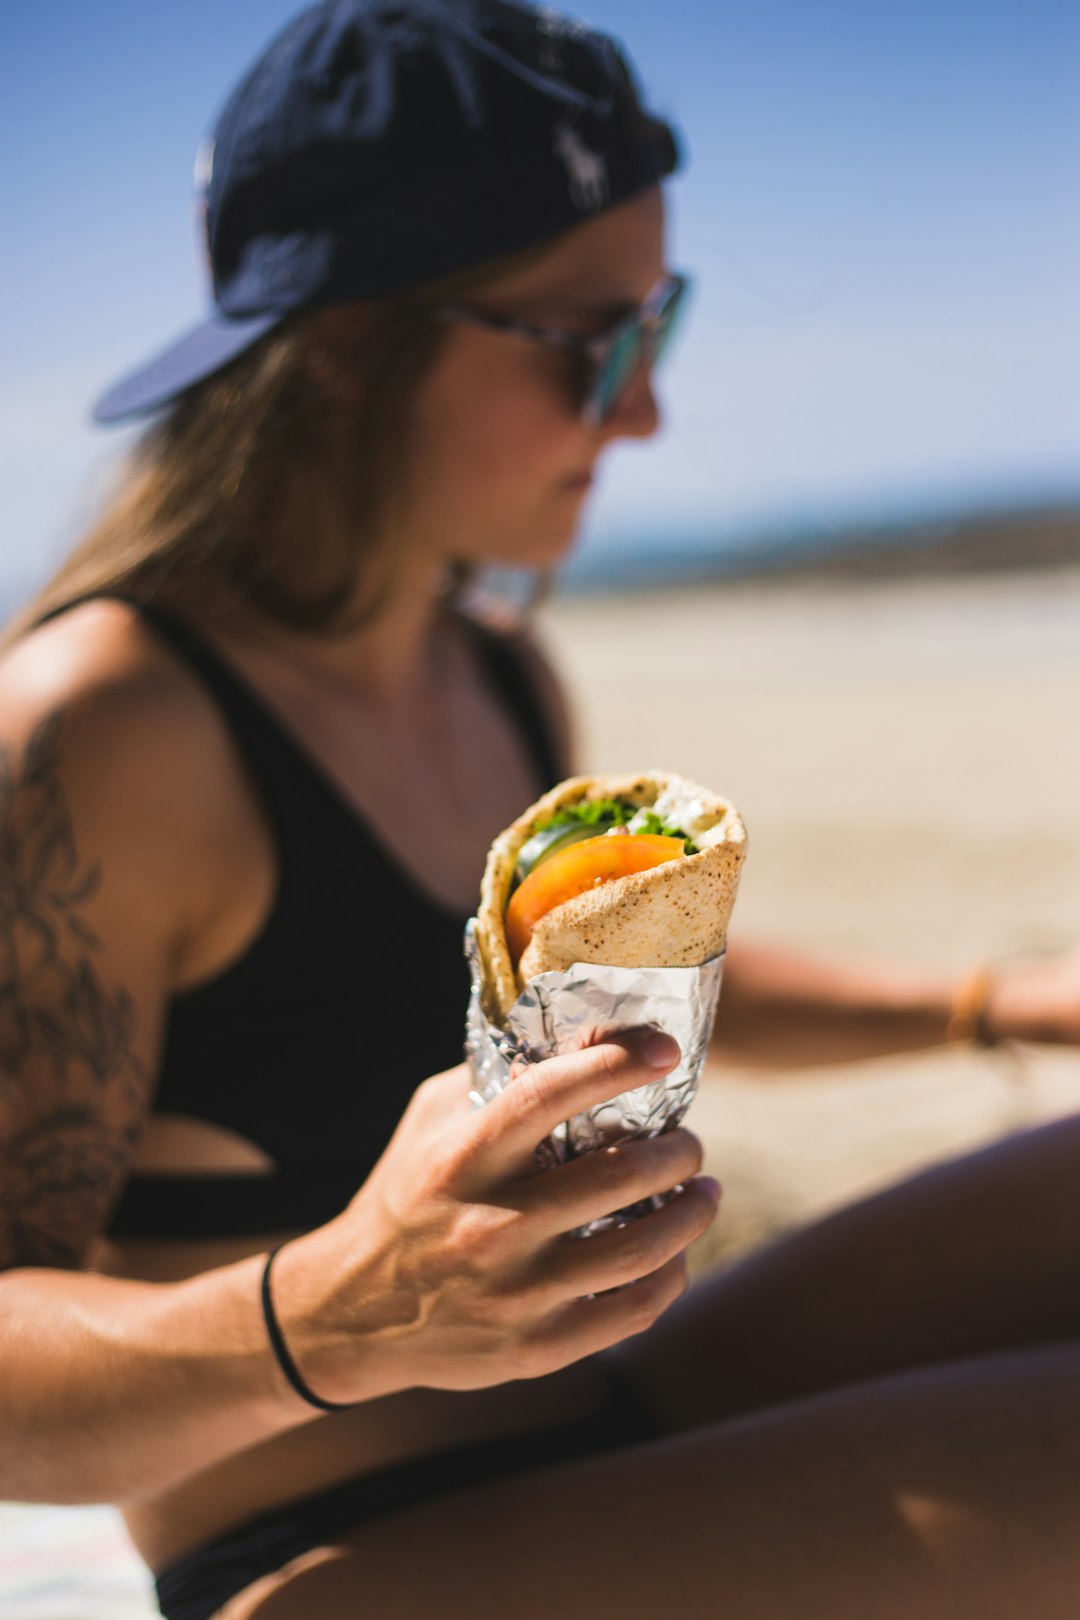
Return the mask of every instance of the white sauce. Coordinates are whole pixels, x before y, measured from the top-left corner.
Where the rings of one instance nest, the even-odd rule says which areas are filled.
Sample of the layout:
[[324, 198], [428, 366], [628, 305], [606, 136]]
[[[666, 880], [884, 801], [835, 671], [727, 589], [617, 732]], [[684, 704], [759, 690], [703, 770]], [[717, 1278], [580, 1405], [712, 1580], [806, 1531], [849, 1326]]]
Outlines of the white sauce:
[[681, 828], [694, 843], [703, 848], [722, 840], [724, 835], [722, 825], [726, 812], [719, 815], [707, 806], [706, 802], [693, 791], [692, 783], [673, 784], [662, 791], [651, 808], [655, 814]]

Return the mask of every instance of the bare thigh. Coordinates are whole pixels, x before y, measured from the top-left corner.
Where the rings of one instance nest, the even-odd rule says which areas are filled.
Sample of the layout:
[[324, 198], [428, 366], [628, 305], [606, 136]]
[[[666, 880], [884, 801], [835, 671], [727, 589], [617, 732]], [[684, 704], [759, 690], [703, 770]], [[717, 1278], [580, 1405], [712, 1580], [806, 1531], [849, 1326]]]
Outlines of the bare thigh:
[[977, 1153], [941, 1165], [807, 1227], [701, 1282], [646, 1334], [626, 1341], [612, 1353], [668, 1428], [690, 1428], [899, 1371], [1080, 1337], [1080, 1115], [1003, 1140]]
[[899, 1375], [669, 1438], [626, 1452], [493, 1482], [389, 1516], [343, 1538], [243, 1594], [223, 1611], [222, 1620], [434, 1620], [551, 1620], [649, 1620], [673, 1612], [769, 1620], [806, 1616], [849, 1620], [1076, 1620], [1080, 1595], [1080, 1345], [1068, 1344]]

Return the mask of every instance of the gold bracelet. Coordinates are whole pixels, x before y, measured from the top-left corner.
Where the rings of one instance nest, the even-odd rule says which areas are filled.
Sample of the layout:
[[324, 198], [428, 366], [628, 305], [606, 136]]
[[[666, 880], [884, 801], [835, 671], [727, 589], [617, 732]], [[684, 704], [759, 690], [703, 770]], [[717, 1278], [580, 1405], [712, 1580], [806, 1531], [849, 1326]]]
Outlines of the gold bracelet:
[[969, 1042], [986, 1049], [996, 1047], [1001, 1039], [990, 1026], [988, 1014], [990, 997], [996, 980], [988, 964], [979, 964], [960, 981], [952, 996], [949, 1019], [946, 1028], [946, 1041], [951, 1042]]

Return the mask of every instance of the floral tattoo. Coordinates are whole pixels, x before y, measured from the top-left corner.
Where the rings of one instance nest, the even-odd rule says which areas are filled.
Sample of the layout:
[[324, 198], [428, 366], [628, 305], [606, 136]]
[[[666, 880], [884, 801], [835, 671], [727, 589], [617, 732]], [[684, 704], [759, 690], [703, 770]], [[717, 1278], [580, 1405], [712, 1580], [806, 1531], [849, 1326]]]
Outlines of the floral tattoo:
[[94, 964], [102, 943], [86, 920], [85, 909], [101, 886], [101, 865], [80, 860], [58, 769], [62, 710], [56, 709], [37, 726], [22, 754], [0, 742], [0, 1265], [77, 1266], [88, 1236], [96, 1232], [123, 1184], [145, 1108], [150, 1079], [133, 1046], [134, 1006], [126, 990], [106, 988]]

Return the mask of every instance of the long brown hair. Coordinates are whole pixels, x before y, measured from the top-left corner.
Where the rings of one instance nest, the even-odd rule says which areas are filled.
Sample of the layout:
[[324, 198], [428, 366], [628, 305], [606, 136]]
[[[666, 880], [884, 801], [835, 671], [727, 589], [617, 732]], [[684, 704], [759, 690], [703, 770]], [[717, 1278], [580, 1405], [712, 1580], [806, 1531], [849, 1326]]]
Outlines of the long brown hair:
[[[3, 632], [0, 648], [9, 644], [50, 614], [92, 594], [167, 601], [200, 618], [242, 600], [291, 628], [326, 632], [374, 615], [393, 580], [393, 556], [389, 542], [396, 502], [404, 495], [410, 473], [410, 416], [418, 389], [437, 357], [446, 327], [436, 314], [440, 305], [473, 297], [502, 275], [526, 268], [550, 252], [550, 240], [521, 253], [404, 295], [345, 307], [356, 319], [341, 321], [342, 311], [309, 311], [290, 317], [221, 372], [194, 386], [145, 430], [128, 458], [114, 494], [89, 532]], [[345, 402], [319, 362], [329, 315], [333, 322], [332, 372], [352, 380]], [[456, 585], [464, 584], [468, 570], [459, 569]]]

